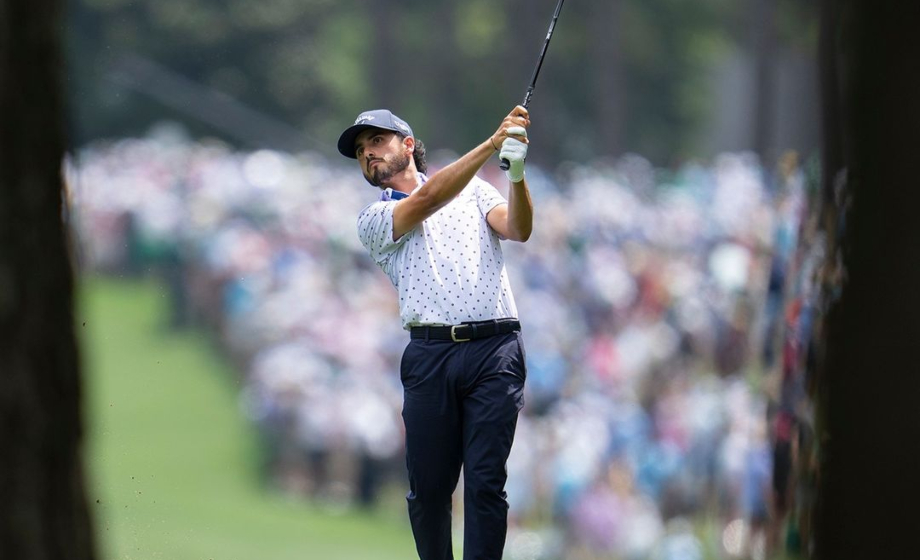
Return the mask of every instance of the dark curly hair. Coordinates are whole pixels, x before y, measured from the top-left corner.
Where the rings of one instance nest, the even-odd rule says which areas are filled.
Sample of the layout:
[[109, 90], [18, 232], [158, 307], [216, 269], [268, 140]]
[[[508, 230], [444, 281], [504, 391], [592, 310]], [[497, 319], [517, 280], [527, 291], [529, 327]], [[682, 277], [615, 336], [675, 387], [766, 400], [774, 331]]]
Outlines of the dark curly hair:
[[[414, 137], [415, 142], [413, 154], [413, 159], [416, 165], [417, 170], [422, 173], [427, 173], [427, 168], [426, 149], [424, 144], [418, 137]], [[400, 133], [396, 133], [401, 139], [406, 137], [406, 135]]]

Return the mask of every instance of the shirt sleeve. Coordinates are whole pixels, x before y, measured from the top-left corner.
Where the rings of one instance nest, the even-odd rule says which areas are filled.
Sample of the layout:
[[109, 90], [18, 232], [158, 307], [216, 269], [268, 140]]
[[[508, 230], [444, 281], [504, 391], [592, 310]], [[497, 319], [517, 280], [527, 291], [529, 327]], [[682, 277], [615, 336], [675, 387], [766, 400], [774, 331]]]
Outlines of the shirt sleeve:
[[369, 205], [362, 210], [358, 218], [357, 225], [358, 235], [360, 240], [376, 263], [381, 266], [385, 264], [406, 238], [404, 234], [399, 240], [393, 241], [393, 211], [397, 203], [396, 201], [379, 201]]
[[475, 182], [477, 204], [483, 216], [487, 216], [492, 209], [501, 204], [506, 204], [507, 202], [501, 194], [494, 186], [487, 182], [477, 178]]

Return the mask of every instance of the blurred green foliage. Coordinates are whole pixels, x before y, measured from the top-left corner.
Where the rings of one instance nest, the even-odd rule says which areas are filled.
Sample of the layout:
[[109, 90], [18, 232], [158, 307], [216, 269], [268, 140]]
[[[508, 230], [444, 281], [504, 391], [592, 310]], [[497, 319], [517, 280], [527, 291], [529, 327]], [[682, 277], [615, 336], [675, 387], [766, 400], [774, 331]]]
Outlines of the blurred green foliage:
[[[265, 119], [302, 136], [304, 148], [332, 150], [338, 132], [362, 110], [387, 106], [411, 122], [428, 146], [462, 152], [487, 136], [514, 104], [521, 103], [557, 0], [258, 0], [69, 0], [67, 84], [72, 113], [71, 139], [77, 145], [97, 138], [142, 135], [155, 121], [168, 118], [185, 122], [195, 134], [217, 135], [239, 144], [272, 144], [265, 136], [248, 138], [244, 130], [230, 135], [226, 126], [197, 117], [210, 102], [200, 92], [219, 92], [256, 111]], [[710, 73], [728, 53], [759, 48], [750, 41], [758, 4], [769, 0], [609, 0], [599, 1], [571, 0], [564, 7], [531, 106], [535, 121], [530, 135], [540, 138], [542, 149], [535, 157], [584, 159], [636, 151], [660, 164], [702, 155], [696, 138], [714, 108]], [[810, 49], [815, 37], [811, 3], [801, 0], [777, 0], [776, 35], [782, 45]], [[156, 63], [162, 71], [196, 86], [189, 90], [166, 84], [157, 98], [123, 61], [132, 55]]]

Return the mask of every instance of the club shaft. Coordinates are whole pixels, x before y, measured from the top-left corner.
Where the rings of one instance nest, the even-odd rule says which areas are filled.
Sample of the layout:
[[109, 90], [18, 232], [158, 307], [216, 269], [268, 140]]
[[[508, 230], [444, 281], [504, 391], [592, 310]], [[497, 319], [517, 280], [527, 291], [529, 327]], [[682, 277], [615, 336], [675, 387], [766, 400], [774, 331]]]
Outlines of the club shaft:
[[551, 39], [564, 2], [564, 0], [559, 0], [555, 10], [543, 45], [528, 88], [523, 101], [522, 106], [526, 108], [528, 107], [547, 51]]
[[[536, 65], [529, 85], [525, 94], [522, 104], [525, 109], [528, 108], [536, 83], [542, 65], [551, 39], [564, 2], [564, 0], [559, 0], [553, 15]], [[506, 159], [502, 159], [500, 163], [500, 168], [507, 171], [510, 167], [510, 162]]]

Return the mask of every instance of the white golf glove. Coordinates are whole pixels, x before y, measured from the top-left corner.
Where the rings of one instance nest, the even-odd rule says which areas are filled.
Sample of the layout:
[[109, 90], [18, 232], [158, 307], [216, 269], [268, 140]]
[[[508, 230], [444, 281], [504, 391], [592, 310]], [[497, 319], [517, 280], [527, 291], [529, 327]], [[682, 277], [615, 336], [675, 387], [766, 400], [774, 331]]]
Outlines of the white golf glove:
[[[516, 183], [522, 180], [524, 176], [524, 167], [528, 145], [525, 143], [512, 137], [508, 137], [502, 143], [502, 147], [499, 155], [501, 159], [507, 160], [510, 165], [509, 169], [505, 171], [506, 175], [511, 182]], [[526, 129], [522, 127], [510, 127], [507, 131], [509, 135], [527, 137]]]

